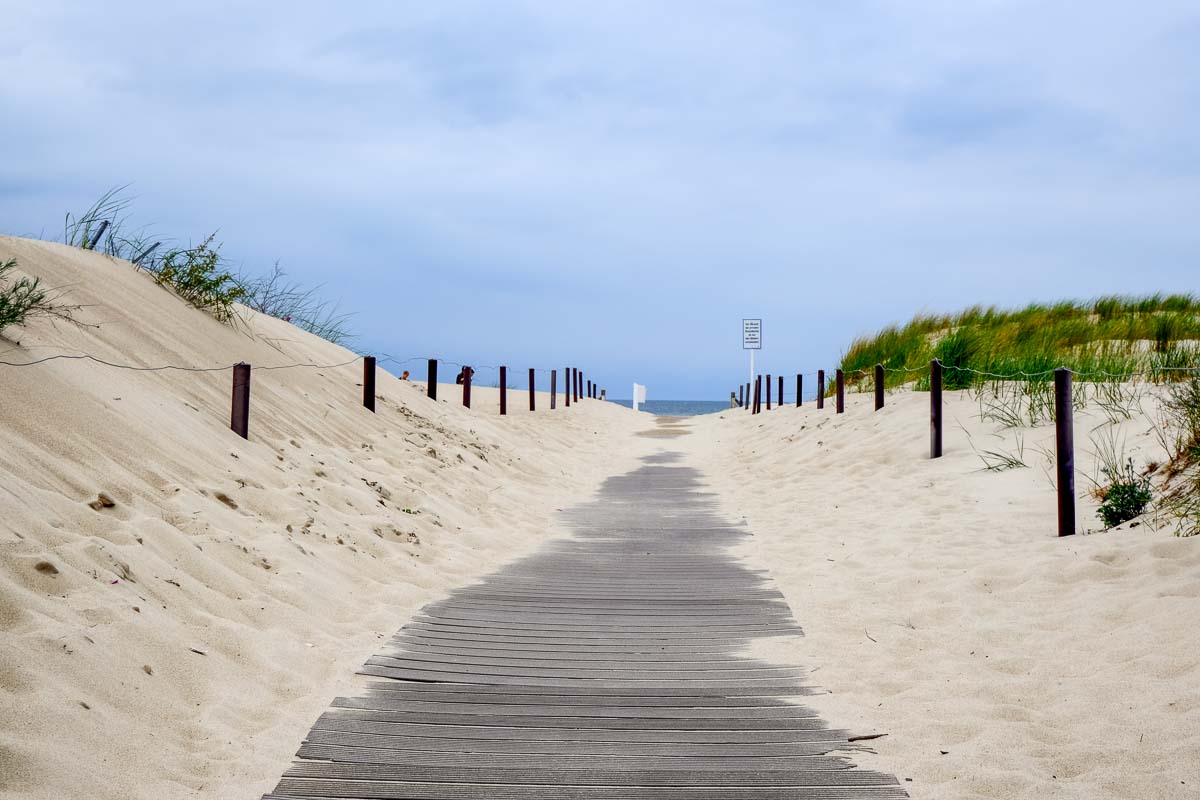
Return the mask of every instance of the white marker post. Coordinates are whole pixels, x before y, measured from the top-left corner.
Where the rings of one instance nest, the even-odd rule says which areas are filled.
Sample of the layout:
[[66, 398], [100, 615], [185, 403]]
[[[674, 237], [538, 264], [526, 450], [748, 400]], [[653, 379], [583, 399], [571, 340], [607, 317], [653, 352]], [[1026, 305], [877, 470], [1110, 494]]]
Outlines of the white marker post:
[[646, 403], [646, 387], [635, 382], [633, 385], [632, 406], [634, 411], [638, 411], [640, 403]]
[[762, 349], [762, 319], [747, 319], [743, 318], [743, 350], [750, 350], [750, 384], [752, 388], [755, 381], [755, 351]]

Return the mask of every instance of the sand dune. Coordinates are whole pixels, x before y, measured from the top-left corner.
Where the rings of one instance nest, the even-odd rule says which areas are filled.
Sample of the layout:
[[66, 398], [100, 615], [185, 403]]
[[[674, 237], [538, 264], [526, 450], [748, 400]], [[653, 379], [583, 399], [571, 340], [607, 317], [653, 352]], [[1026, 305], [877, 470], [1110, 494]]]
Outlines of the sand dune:
[[[709, 475], [731, 516], [746, 518], [755, 534], [746, 554], [769, 566], [803, 625], [807, 636], [775, 643], [779, 656], [814, 666], [814, 679], [832, 693], [811, 700], [835, 725], [890, 734], [874, 743], [879, 757], [865, 763], [913, 780], [906, 784], [914, 798], [1175, 798], [1200, 796], [1200, 641], [1194, 630], [1200, 603], [1200, 542], [1143, 525], [1056, 539], [1052, 426], [1008, 430], [980, 420], [978, 403], [961, 393], [948, 393], [945, 458], [928, 461], [928, 394], [904, 391], [889, 395], [885, 409], [874, 413], [871, 395], [850, 394], [845, 415], [792, 406], [756, 416], [736, 411], [697, 420], [695, 435], [677, 440]], [[1087, 476], [1096, 475], [1097, 439], [1112, 431], [1138, 465], [1164, 458], [1153, 430], [1155, 400], [1150, 394], [1132, 420], [1113, 426], [1095, 406], [1076, 415], [1080, 523], [1099, 529]], [[976, 449], [1023, 453], [1029, 468], [985, 472]]]
[[302, 362], [337, 365], [354, 355], [275, 319], [247, 312], [240, 327], [224, 326], [183, 303], [123, 262], [55, 244], [0, 237], [0, 259], [18, 258], [21, 268], [66, 291], [85, 327], [43, 321], [6, 331], [0, 361], [24, 361], [59, 352], [86, 353], [119, 363], [211, 366], [244, 360], [255, 365], [249, 442], [228, 430], [231, 372], [134, 372], [83, 361], [55, 361], [31, 368], [0, 367], [0, 497], [0, 796], [16, 798], [252, 797], [270, 789], [312, 722], [371, 652], [418, 606], [554, 536], [556, 508], [587, 496], [605, 475], [634, 463], [635, 455], [611, 443], [645, 424], [630, 410], [594, 401], [530, 416], [525, 392], [510, 392], [510, 417], [497, 416], [497, 390], [474, 386], [474, 409], [462, 409], [460, 387], [443, 385], [438, 403], [424, 397], [424, 387], [379, 374], [377, 415], [361, 409], [360, 363], [328, 369], [262, 370], [266, 366]]

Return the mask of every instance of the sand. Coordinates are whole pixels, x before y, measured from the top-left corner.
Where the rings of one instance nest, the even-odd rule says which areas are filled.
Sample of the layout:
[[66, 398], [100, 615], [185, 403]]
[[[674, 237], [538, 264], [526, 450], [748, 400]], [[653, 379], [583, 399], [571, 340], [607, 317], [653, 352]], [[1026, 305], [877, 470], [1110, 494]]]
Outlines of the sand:
[[[20, 361], [60, 352], [88, 353], [120, 363], [222, 365], [241, 359], [255, 364], [250, 442], [228, 431], [230, 373], [132, 372], [76, 360], [0, 371], [0, 798], [252, 798], [272, 788], [310, 726], [334, 696], [352, 691], [355, 669], [418, 607], [562, 533], [555, 510], [591, 497], [604, 477], [629, 471], [644, 453], [675, 449], [702, 472], [730, 519], [746, 519], [755, 535], [742, 554], [756, 567], [769, 567], [807, 634], [763, 644], [764, 655], [808, 666], [826, 694], [807, 699], [836, 727], [886, 735], [859, 762], [899, 775], [914, 798], [1175, 798], [1200, 796], [1200, 539], [1182, 540], [1150, 524], [1057, 539], [1049, 426], [1011, 430], [981, 419], [975, 400], [952, 392], [947, 399], [946, 456], [927, 460], [928, 395], [899, 390], [877, 414], [868, 395], [850, 394], [846, 415], [789, 406], [753, 417], [738, 411], [655, 425], [647, 415], [595, 401], [529, 415], [524, 392], [510, 392], [510, 417], [498, 417], [496, 390], [474, 386], [474, 408], [462, 409], [460, 388], [445, 384], [435, 404], [420, 386], [380, 374], [377, 415], [361, 409], [361, 365], [270, 371], [261, 367], [298, 362], [337, 365], [353, 355], [280, 321], [248, 313], [237, 328], [218, 324], [123, 263], [58, 245], [0, 237], [0, 251], [80, 304], [83, 327], [39, 321], [0, 340], [0, 360]], [[1164, 458], [1155, 429], [1155, 398], [1148, 394], [1134, 418], [1113, 426], [1097, 406], [1078, 413], [1080, 521], [1098, 529], [1087, 476], [1096, 474], [1095, 443], [1111, 435], [1139, 465]], [[986, 472], [975, 449], [1020, 455], [1028, 467]]]
[[[1010, 430], [980, 419], [978, 402], [962, 393], [947, 394], [944, 458], [928, 461], [929, 394], [905, 390], [889, 394], [885, 408], [876, 414], [870, 394], [850, 394], [844, 416], [827, 409], [785, 407], [755, 416], [733, 410], [693, 421], [694, 434], [671, 442], [704, 470], [731, 518], [745, 518], [756, 535], [744, 554], [769, 567], [806, 631], [805, 637], [773, 641], [763, 652], [814, 667], [813, 680], [831, 693], [811, 700], [833, 725], [887, 736], [872, 743], [879, 754], [860, 762], [898, 775], [914, 798], [1180, 798], [1200, 795], [1200, 538], [1181, 539], [1144, 521], [1107, 532], [1057, 539], [1051, 426]], [[1138, 466], [1164, 457], [1154, 428], [1156, 402], [1149, 393], [1132, 419], [1114, 426], [1094, 403], [1076, 416], [1079, 525], [1099, 529], [1088, 476], [1097, 475], [1096, 451], [1112, 432]], [[984, 470], [975, 449], [1023, 454], [1028, 467], [999, 472]]]
[[417, 607], [558, 535], [555, 510], [590, 496], [605, 475], [634, 467], [634, 451], [613, 445], [644, 425], [646, 416], [597, 400], [550, 412], [545, 393], [531, 416], [524, 391], [509, 391], [509, 417], [498, 416], [498, 389], [473, 386], [473, 409], [461, 408], [461, 387], [442, 385], [438, 403], [424, 397], [425, 387], [379, 373], [377, 415], [361, 408], [361, 362], [330, 369], [261, 370], [265, 366], [298, 362], [337, 364], [354, 355], [278, 320], [247, 312], [238, 328], [222, 325], [186, 305], [127, 264], [59, 245], [0, 237], [0, 260], [16, 257], [24, 270], [65, 291], [86, 328], [40, 320], [0, 341], [0, 360], [24, 361], [58, 352], [87, 353], [115, 362], [209, 366], [244, 360], [254, 365], [249, 442], [228, 430], [232, 373], [131, 372], [82, 361], [57, 361], [26, 368], [0, 367], [0, 498], [0, 796], [7, 798], [126, 798], [255, 797], [273, 788], [308, 728], [336, 694], [344, 694], [357, 668]]

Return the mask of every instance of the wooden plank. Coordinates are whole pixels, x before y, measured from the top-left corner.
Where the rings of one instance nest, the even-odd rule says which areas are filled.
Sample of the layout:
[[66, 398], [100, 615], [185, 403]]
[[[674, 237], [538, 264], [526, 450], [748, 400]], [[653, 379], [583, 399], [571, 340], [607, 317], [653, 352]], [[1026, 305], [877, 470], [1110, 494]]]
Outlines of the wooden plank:
[[715, 497], [700, 490], [700, 476], [669, 452], [646, 458], [647, 466], [607, 481], [596, 501], [563, 512], [563, 522], [577, 532], [425, 608], [411, 618], [359, 672], [373, 678], [352, 697], [339, 697], [315, 724], [271, 798], [401, 798], [435, 800], [571, 799], [779, 800], [803, 797], [818, 800], [885, 800], [907, 796], [894, 777], [857, 768], [847, 757], [859, 748], [799, 701], [817, 691], [805, 685], [805, 669], [747, 656], [750, 646], [765, 639], [803, 635], [767, 572], [729, 554], [750, 535], [747, 527], [722, 521]]

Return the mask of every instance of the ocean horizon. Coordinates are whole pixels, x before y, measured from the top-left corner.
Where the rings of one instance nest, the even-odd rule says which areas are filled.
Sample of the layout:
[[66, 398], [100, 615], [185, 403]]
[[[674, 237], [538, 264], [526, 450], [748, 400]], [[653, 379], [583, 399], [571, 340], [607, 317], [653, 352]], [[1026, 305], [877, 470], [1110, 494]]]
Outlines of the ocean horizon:
[[[715, 413], [730, 409], [729, 401], [689, 400], [649, 400], [639, 405], [639, 409], [655, 415], [670, 416], [694, 416]], [[610, 401], [628, 408], [632, 408], [632, 401], [628, 399], [615, 399]]]

